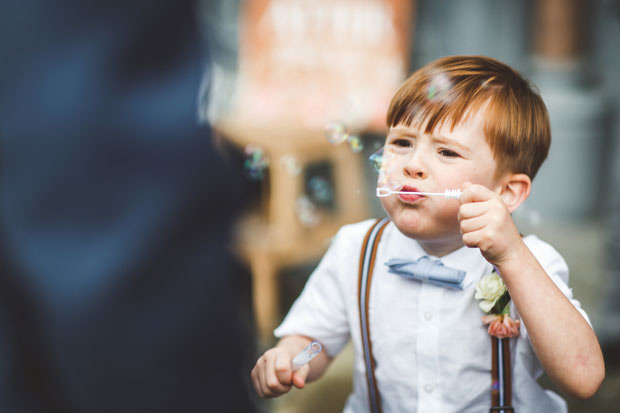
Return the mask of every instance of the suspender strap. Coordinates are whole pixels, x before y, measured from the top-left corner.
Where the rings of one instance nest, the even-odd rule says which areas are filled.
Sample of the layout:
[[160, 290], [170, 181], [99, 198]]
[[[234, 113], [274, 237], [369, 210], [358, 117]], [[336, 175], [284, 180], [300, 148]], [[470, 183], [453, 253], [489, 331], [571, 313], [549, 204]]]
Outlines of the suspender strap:
[[490, 412], [505, 413], [514, 413], [514, 409], [511, 405], [512, 401], [511, 386], [511, 379], [510, 352], [509, 339], [505, 338], [501, 339], [491, 336], [492, 343], [492, 379], [491, 398], [492, 400]]
[[374, 372], [375, 366], [375, 362], [372, 352], [372, 348], [369, 331], [368, 305], [370, 293], [370, 289], [378, 244], [381, 236], [389, 220], [388, 217], [378, 221], [371, 227], [366, 235], [362, 246], [360, 259], [358, 285], [358, 299], [362, 342], [364, 351], [364, 358], [366, 367], [369, 401], [372, 413], [381, 413], [381, 401]]
[[[381, 401], [374, 372], [375, 368], [375, 362], [372, 352], [372, 344], [370, 339], [369, 310], [368, 304], [370, 295], [370, 289], [377, 250], [380, 238], [389, 221], [387, 217], [374, 223], [365, 236], [362, 246], [359, 267], [358, 290], [358, 298], [361, 333], [366, 371], [370, 409], [370, 413], [382, 413]], [[491, 395], [492, 400], [490, 413], [515, 413], [512, 406], [510, 352], [509, 339], [501, 339], [491, 336], [492, 354], [492, 382]]]

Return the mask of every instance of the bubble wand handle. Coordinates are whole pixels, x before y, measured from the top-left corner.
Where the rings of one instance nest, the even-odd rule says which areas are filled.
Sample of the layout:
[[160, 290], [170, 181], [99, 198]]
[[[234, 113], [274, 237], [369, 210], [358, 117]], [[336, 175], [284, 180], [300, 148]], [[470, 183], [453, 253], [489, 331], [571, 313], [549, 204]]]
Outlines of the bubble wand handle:
[[443, 192], [438, 193], [432, 192], [423, 192], [401, 191], [395, 191], [388, 188], [382, 187], [376, 187], [376, 197], [386, 197], [390, 195], [397, 194], [419, 195], [428, 196], [442, 196], [447, 199], [451, 199], [458, 200], [462, 192], [458, 189], [448, 189]]
[[291, 363], [291, 367], [293, 372], [294, 372], [301, 368], [322, 351], [322, 347], [320, 343], [316, 341], [312, 341], [307, 347], [294, 357]]

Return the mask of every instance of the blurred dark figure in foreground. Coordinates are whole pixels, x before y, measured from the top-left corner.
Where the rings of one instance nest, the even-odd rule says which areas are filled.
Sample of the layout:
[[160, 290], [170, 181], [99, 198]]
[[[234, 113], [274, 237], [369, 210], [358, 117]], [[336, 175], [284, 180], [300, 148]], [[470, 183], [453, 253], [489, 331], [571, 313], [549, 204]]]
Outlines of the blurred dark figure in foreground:
[[51, 1], [7, 0], [0, 7], [0, 412], [254, 412], [247, 381], [254, 356], [249, 277], [227, 250], [232, 221], [245, 200], [241, 170], [228, 169], [211, 147], [209, 131], [196, 125], [196, 99], [204, 65], [196, 24], [195, 5], [186, 0], [154, 1], [139, 0]]

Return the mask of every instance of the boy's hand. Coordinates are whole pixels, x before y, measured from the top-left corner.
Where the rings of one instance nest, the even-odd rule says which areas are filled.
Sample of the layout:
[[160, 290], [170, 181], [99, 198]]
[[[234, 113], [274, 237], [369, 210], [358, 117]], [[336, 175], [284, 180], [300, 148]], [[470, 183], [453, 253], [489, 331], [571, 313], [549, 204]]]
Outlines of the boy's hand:
[[460, 198], [461, 205], [459, 209], [458, 217], [463, 243], [469, 247], [478, 247], [486, 260], [495, 265], [499, 265], [512, 259], [522, 241], [521, 237], [506, 206], [498, 194], [481, 185], [466, 183]]
[[262, 398], [268, 398], [277, 397], [290, 391], [293, 385], [301, 390], [305, 386], [305, 382], [309, 372], [309, 364], [305, 365], [295, 372], [292, 373], [291, 362], [295, 354], [291, 354], [290, 350], [285, 347], [274, 347], [263, 354], [258, 360], [251, 373], [251, 377], [254, 388], [258, 395]]

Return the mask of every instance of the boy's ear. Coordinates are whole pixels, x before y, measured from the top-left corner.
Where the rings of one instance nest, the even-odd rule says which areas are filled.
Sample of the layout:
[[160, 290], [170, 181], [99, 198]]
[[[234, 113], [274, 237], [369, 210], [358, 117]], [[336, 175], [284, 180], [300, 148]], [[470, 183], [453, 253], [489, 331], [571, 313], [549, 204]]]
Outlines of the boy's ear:
[[525, 174], [510, 174], [505, 178], [504, 183], [499, 194], [510, 213], [513, 213], [529, 196], [531, 188], [531, 179]]

